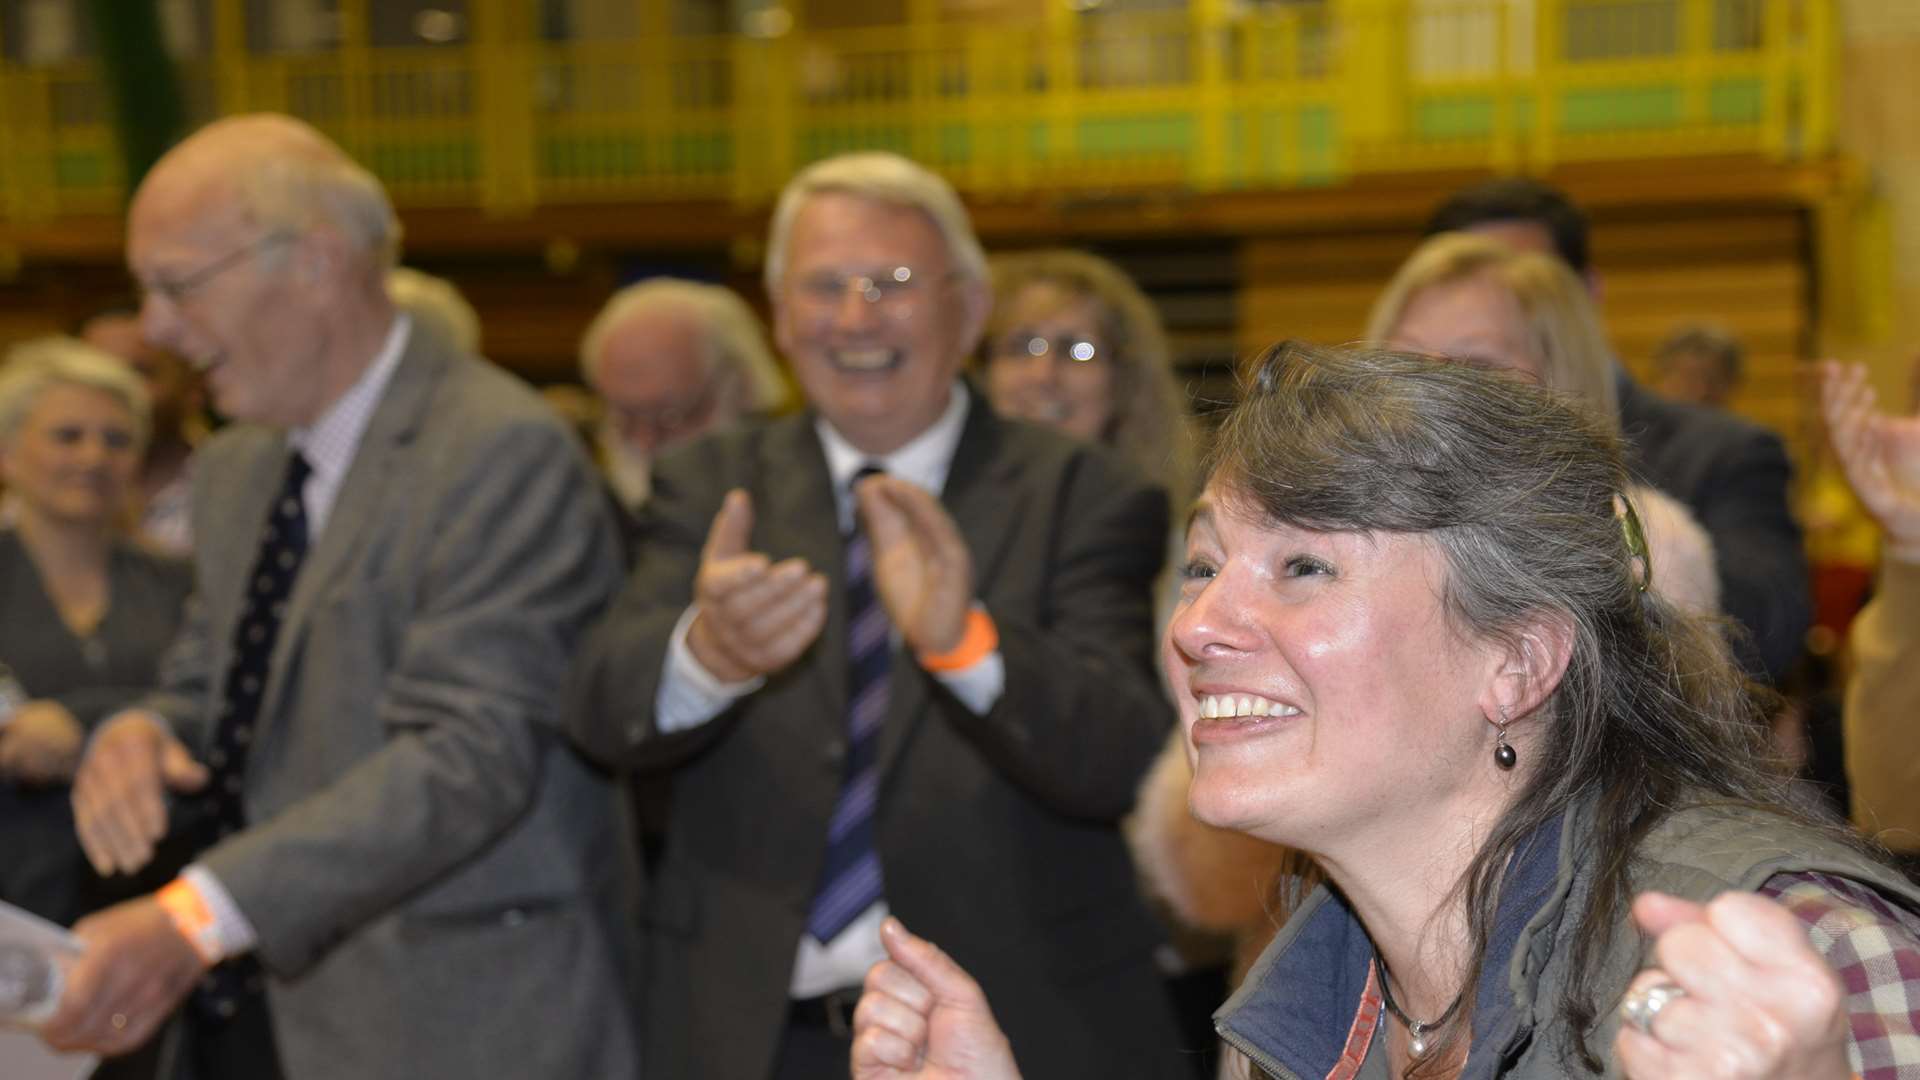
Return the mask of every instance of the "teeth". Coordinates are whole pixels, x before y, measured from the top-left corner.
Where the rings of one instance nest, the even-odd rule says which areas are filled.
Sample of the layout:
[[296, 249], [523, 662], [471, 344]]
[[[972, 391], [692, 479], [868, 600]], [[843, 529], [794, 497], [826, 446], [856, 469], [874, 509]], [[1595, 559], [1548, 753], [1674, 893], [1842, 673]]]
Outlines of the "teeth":
[[1209, 719], [1227, 719], [1243, 717], [1291, 716], [1299, 714], [1300, 709], [1261, 697], [1249, 695], [1206, 695], [1201, 697], [1199, 705], [1199, 716]]
[[895, 351], [891, 349], [875, 349], [853, 350], [841, 349], [836, 354], [839, 365], [850, 370], [865, 371], [876, 371], [885, 369], [893, 363], [895, 356]]

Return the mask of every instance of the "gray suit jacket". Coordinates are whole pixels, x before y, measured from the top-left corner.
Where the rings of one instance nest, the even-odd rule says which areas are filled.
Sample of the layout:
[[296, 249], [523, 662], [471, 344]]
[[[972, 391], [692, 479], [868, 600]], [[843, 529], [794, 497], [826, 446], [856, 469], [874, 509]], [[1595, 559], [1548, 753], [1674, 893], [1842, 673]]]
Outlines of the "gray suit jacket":
[[[964, 963], [985, 987], [1027, 1076], [1190, 1076], [1150, 957], [1158, 932], [1141, 903], [1118, 825], [1173, 718], [1154, 676], [1150, 585], [1165, 553], [1167, 498], [1104, 451], [992, 415], [976, 394], [942, 497], [973, 553], [976, 593], [997, 621], [1006, 668], [1003, 694], [986, 716], [975, 715], [905, 653], [895, 649], [888, 716], [880, 738], [876, 833], [890, 909]], [[583, 746], [610, 762], [671, 773], [671, 821], [645, 912], [648, 972], [643, 1017], [650, 1076], [758, 1080], [769, 1075], [786, 1015], [792, 963], [818, 877], [844, 762], [847, 687], [842, 546], [828, 471], [810, 414], [705, 439], [658, 462], [636, 569], [615, 609], [590, 638], [576, 668], [574, 729]], [[652, 707], [673, 624], [686, 607], [703, 537], [725, 491], [744, 486], [754, 499], [753, 547], [777, 559], [799, 555], [834, 580], [827, 627], [805, 656], [720, 716], [694, 730], [663, 736], [652, 728]]]
[[[278, 1044], [290, 1080], [467, 1077], [625, 1078], [638, 1072], [631, 1003], [631, 837], [614, 787], [567, 748], [558, 724], [558, 696], [573, 647], [620, 580], [616, 537], [592, 472], [565, 426], [509, 375], [442, 345], [417, 326], [363, 438], [330, 518], [302, 567], [275, 647], [243, 790], [249, 825], [201, 856], [257, 930]], [[223, 432], [201, 452], [195, 481], [196, 599], [163, 668], [164, 690], [153, 701], [192, 748], [208, 746], [260, 530], [289, 453], [282, 432], [241, 425]]]

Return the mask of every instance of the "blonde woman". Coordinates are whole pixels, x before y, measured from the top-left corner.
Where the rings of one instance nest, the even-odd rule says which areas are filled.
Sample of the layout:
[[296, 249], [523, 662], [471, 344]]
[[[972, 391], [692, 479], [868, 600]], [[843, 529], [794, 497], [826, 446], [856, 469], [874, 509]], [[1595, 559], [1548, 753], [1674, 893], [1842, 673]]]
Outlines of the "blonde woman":
[[1096, 255], [1074, 250], [1047, 250], [996, 257], [991, 264], [995, 298], [979, 366], [988, 398], [999, 414], [1049, 425], [1084, 439], [1113, 447], [1168, 490], [1175, 506], [1181, 506], [1192, 482], [1193, 452], [1185, 397], [1173, 373], [1171, 351], [1161, 319], [1148, 298], [1120, 268]]
[[148, 429], [147, 394], [140, 378], [119, 359], [71, 338], [49, 338], [14, 347], [0, 366], [0, 474], [16, 504], [16, 524], [0, 533], [0, 662], [11, 668], [29, 700], [9, 715], [0, 704], [0, 897], [62, 923], [78, 917], [87, 873], [74, 834], [68, 788], [89, 728], [157, 680], [158, 659], [178, 624], [191, 579], [186, 563], [137, 548], [127, 535], [129, 499], [137, 478]]

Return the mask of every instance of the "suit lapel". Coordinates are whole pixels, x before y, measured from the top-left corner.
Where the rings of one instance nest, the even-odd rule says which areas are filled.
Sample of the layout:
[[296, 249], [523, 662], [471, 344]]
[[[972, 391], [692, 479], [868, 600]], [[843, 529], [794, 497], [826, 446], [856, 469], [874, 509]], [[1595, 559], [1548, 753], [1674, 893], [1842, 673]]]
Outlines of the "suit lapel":
[[[984, 596], [995, 579], [1011, 545], [1016, 524], [1025, 510], [1025, 492], [1017, 481], [1024, 464], [1016, 456], [1002, 452], [1005, 426], [990, 410], [981, 394], [974, 390], [963, 431], [942, 494], [942, 502], [960, 530], [974, 561], [974, 597]], [[912, 654], [904, 649], [897, 653], [888, 721], [881, 734], [879, 765], [884, 778], [926, 714], [934, 678], [920, 670]]]
[[333, 585], [350, 571], [375, 523], [388, 484], [405, 470], [396, 468], [396, 458], [412, 439], [426, 415], [428, 400], [451, 358], [415, 328], [361, 438], [317, 544], [311, 548], [296, 581], [286, 617], [276, 641], [260, 716], [263, 727], [272, 723], [291, 674], [291, 658], [297, 656], [316, 605], [330, 592]]
[[810, 411], [772, 426], [762, 444], [756, 482], [757, 500], [752, 548], [766, 553], [775, 561], [796, 555], [827, 576], [830, 590], [828, 620], [814, 646], [814, 660], [795, 665], [820, 682], [807, 698], [827, 703], [817, 721], [832, 737], [845, 738], [848, 668], [846, 632], [844, 543], [838, 528], [836, 496]]

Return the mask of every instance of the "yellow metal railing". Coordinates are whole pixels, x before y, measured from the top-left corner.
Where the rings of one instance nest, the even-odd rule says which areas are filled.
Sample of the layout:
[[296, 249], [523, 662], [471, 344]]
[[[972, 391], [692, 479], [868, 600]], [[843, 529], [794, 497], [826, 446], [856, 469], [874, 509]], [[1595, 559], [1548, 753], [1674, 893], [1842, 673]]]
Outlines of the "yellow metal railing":
[[[1784, 159], [1825, 153], [1832, 128], [1832, 0], [1193, 0], [1183, 9], [1132, 14], [1045, 0], [1012, 21], [939, 23], [931, 3], [915, 2], [910, 24], [878, 29], [788, 32], [776, 38], [644, 36], [625, 41], [535, 41], [515, 0], [476, 0], [471, 39], [456, 45], [381, 49], [366, 43], [367, 0], [342, 0], [339, 46], [318, 52], [249, 52], [241, 0], [216, 0], [212, 48], [182, 64], [183, 92], [196, 116], [263, 108], [297, 113], [328, 131], [383, 176], [403, 203], [517, 211], [545, 203], [716, 198], [759, 204], [805, 161], [848, 148], [883, 147], [914, 155], [980, 196], [1157, 186], [1207, 191], [1285, 188], [1371, 173], [1456, 167], [1543, 168], [1558, 162], [1748, 152]], [[25, 220], [116, 209], [124, 186], [101, 85], [85, 63], [44, 67], [0, 66], [0, 215]]]

